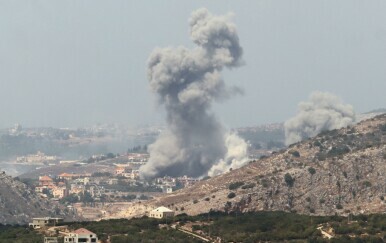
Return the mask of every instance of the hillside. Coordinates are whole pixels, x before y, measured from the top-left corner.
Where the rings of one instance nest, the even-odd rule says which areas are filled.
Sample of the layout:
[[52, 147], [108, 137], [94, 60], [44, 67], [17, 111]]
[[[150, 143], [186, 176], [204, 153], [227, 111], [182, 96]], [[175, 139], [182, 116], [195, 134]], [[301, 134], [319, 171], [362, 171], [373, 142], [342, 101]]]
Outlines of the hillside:
[[322, 133], [315, 137], [293, 145], [268, 157], [253, 161], [241, 168], [198, 183], [193, 186], [150, 201], [146, 203], [139, 203], [130, 209], [117, 216], [129, 217], [143, 214], [154, 207], [162, 205], [170, 207], [180, 213], [195, 215], [213, 210], [230, 211], [257, 211], [264, 210], [275, 211], [279, 210], [295, 212], [304, 214], [325, 215], [358, 213], [384, 213], [386, 209], [385, 197], [386, 191], [386, 113], [361, 122], [354, 126]]
[[67, 218], [74, 220], [74, 218], [62, 208], [46, 199], [41, 198], [38, 196], [22, 182], [16, 180], [2, 172], [0, 175], [0, 224], [21, 224], [28, 223], [32, 217], [44, 217], [51, 216]]

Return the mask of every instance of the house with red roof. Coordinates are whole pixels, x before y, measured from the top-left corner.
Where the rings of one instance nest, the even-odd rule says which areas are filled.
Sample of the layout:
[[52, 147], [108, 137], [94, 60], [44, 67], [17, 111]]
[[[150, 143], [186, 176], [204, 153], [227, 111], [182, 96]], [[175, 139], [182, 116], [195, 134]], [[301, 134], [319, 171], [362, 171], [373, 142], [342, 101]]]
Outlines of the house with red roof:
[[39, 179], [39, 186], [52, 186], [54, 185], [53, 180], [53, 179], [48, 176], [44, 175], [46, 176], [40, 176]]
[[82, 228], [75, 230], [76, 231], [70, 233], [66, 236], [64, 238], [64, 243], [81, 243], [79, 242], [86, 243], [91, 243], [98, 242], [98, 239], [96, 234], [84, 228]]

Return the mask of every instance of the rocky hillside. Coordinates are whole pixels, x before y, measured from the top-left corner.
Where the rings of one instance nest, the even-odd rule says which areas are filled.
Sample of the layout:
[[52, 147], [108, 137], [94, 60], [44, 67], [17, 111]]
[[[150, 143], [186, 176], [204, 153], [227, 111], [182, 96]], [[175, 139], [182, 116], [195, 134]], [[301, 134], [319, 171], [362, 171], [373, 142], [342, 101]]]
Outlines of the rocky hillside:
[[21, 224], [28, 223], [32, 217], [45, 217], [49, 216], [73, 219], [73, 216], [67, 212], [63, 207], [54, 204], [48, 200], [40, 197], [23, 183], [14, 179], [3, 172], [0, 172], [0, 224]]
[[273, 154], [269, 157], [250, 162], [247, 166], [201, 182], [193, 186], [166, 196], [152, 200], [145, 204], [139, 202], [121, 216], [132, 216], [142, 214], [156, 206], [165, 205], [180, 213], [185, 213], [194, 215], [212, 210], [233, 211], [283, 210], [307, 214], [323, 215], [357, 213], [371, 213], [386, 212], [386, 113], [361, 122], [354, 126], [322, 133], [315, 137], [293, 145], [286, 149]]

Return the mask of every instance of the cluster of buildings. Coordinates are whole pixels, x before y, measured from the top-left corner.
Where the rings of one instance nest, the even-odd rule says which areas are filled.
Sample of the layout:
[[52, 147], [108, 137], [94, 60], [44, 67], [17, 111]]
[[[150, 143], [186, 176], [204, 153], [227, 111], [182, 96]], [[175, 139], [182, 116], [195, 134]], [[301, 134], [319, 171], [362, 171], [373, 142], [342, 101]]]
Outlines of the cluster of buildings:
[[38, 184], [35, 188], [35, 192], [36, 192], [42, 195], [51, 195], [55, 198], [60, 199], [69, 195], [70, 194], [77, 194], [85, 191], [85, 185], [88, 185], [90, 181], [90, 174], [74, 174], [62, 173], [54, 179], [48, 176], [40, 176]]
[[176, 189], [188, 187], [194, 184], [199, 180], [195, 178], [189, 177], [185, 175], [186, 176], [178, 177], [174, 177], [166, 176], [158, 178], [155, 179], [155, 185], [160, 188], [161, 188], [163, 192], [167, 193], [171, 193], [173, 190], [173, 188], [178, 188]]
[[33, 218], [31, 224], [30, 222], [29, 227], [42, 232], [47, 237], [44, 237], [44, 243], [59, 243], [59, 238], [63, 238], [62, 242], [67, 243], [94, 243], [98, 242], [98, 238], [96, 234], [84, 228], [82, 228], [72, 231], [70, 231], [66, 225], [56, 226], [59, 224], [63, 224], [63, 219], [61, 218], [41, 217], [43, 218]]
[[[93, 198], [93, 202], [98, 201], [103, 201], [108, 197], [108, 201], [125, 200], [131, 200], [132, 197], [135, 189], [129, 189], [126, 187], [131, 187], [136, 188], [141, 187], [141, 192], [159, 192], [170, 193], [174, 190], [191, 186], [199, 180], [188, 176], [176, 177], [172, 177], [168, 176], [162, 177], [150, 182], [141, 180], [139, 173], [139, 168], [146, 163], [149, 157], [147, 153], [129, 153], [125, 156], [116, 157], [115, 163], [109, 166], [116, 166], [107, 172], [95, 173], [96, 175], [88, 173], [79, 174], [71, 173], [62, 173], [54, 177], [46, 175], [39, 177], [39, 181], [34, 190], [44, 197], [48, 196], [56, 199], [60, 199], [72, 194], [77, 195], [79, 200], [83, 200], [80, 193], [85, 195], [86, 191]], [[46, 157], [43, 153], [37, 153], [41, 158]]]
[[[130, 164], [126, 164], [118, 165], [115, 170], [115, 175], [121, 177], [129, 178], [130, 179], [135, 180], [139, 179], [139, 170], [138, 166], [135, 166], [136, 165], [132, 163]], [[135, 168], [133, 168], [133, 164], [134, 166]]]

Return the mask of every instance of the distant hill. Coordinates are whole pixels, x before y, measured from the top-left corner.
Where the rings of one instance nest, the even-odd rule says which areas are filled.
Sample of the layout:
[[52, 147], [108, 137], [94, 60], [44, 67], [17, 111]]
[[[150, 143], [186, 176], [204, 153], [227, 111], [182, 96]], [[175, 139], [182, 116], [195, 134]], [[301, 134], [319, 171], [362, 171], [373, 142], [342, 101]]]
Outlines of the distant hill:
[[51, 201], [41, 198], [25, 184], [7, 175], [3, 172], [0, 172], [0, 224], [24, 224], [30, 222], [31, 217], [44, 217], [51, 216], [67, 218], [74, 220], [74, 217], [70, 214], [65, 212], [64, 208], [61, 206], [53, 204]]
[[270, 156], [250, 163], [244, 167], [198, 183], [193, 186], [150, 201], [146, 203], [138, 203], [117, 217], [127, 217], [143, 214], [156, 206], [167, 206], [181, 213], [195, 215], [213, 210], [230, 211], [288, 211], [306, 214], [320, 215], [372, 213], [384, 213], [386, 209], [386, 113], [361, 122], [354, 126], [322, 133], [315, 137], [293, 145]]

